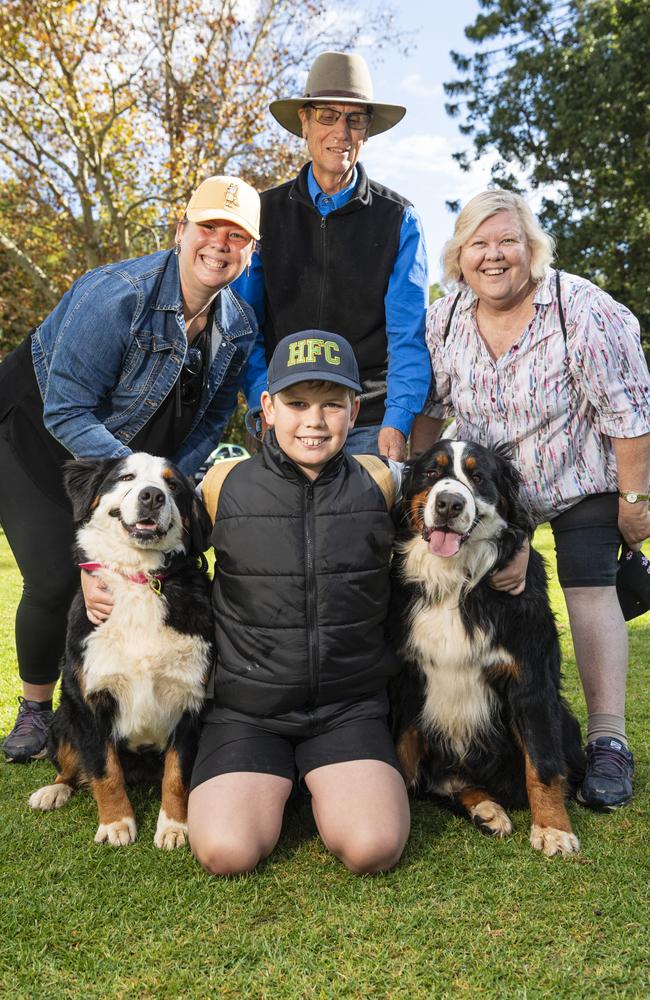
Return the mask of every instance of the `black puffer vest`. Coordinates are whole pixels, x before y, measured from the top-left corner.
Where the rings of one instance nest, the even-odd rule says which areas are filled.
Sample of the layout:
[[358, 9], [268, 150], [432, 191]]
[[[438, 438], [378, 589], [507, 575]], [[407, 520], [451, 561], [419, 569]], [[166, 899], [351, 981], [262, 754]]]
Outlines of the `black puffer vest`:
[[394, 192], [369, 179], [361, 164], [357, 164], [358, 178], [353, 197], [343, 206], [323, 218], [313, 204], [307, 185], [308, 163], [294, 180], [261, 194], [261, 230], [263, 234], [260, 250], [264, 273], [265, 297], [264, 335], [267, 364], [277, 343], [286, 335], [307, 329], [331, 331], [346, 337], [354, 348], [363, 388], [360, 413], [355, 425], [379, 424], [383, 421], [386, 399], [387, 342], [384, 300], [398, 250], [404, 208], [411, 203]]
[[276, 716], [295, 709], [308, 709], [340, 701], [361, 699], [381, 691], [398, 666], [383, 637], [389, 597], [389, 559], [394, 532], [383, 494], [365, 469], [343, 451], [333, 458], [313, 483], [280, 450], [273, 434], [268, 433], [260, 454], [232, 468], [221, 489], [212, 539], [216, 556], [213, 592], [217, 660], [210, 690], [219, 705], [259, 716]]

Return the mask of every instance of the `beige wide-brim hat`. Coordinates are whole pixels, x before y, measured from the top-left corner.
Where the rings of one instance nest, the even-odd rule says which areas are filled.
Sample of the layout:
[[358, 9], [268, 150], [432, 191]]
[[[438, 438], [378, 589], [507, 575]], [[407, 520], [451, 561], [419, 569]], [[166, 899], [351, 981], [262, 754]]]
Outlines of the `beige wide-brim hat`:
[[247, 231], [256, 240], [260, 240], [260, 199], [256, 190], [238, 177], [223, 175], [215, 175], [204, 180], [193, 193], [186, 207], [186, 217], [190, 222], [198, 223], [216, 220], [223, 220], [237, 224]]
[[373, 136], [386, 131], [396, 125], [406, 113], [406, 108], [398, 105], [377, 103], [373, 99], [373, 87], [368, 66], [361, 55], [337, 52], [324, 52], [317, 57], [309, 72], [304, 97], [272, 101], [269, 107], [272, 115], [283, 127], [295, 135], [302, 136], [302, 126], [297, 110], [312, 101], [359, 105], [372, 108], [372, 117], [368, 135]]

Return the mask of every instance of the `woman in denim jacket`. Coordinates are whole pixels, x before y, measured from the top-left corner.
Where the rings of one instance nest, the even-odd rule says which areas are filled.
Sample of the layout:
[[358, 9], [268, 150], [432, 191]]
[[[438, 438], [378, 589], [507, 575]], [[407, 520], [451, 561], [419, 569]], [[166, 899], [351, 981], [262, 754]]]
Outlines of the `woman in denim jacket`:
[[24, 587], [16, 618], [16, 647], [23, 690], [15, 726], [2, 745], [8, 760], [20, 762], [43, 755], [60, 661], [64, 648], [67, 609], [79, 580], [72, 560], [73, 528], [70, 506], [62, 488], [61, 469], [66, 458], [113, 458], [138, 450], [166, 457], [191, 476], [215, 446], [233, 409], [257, 328], [252, 309], [228, 287], [247, 265], [259, 235], [259, 195], [247, 184], [235, 177], [211, 177], [197, 187], [177, 228], [174, 249], [93, 269], [76, 281], [52, 312], [0, 366], [0, 520], [22, 574]]

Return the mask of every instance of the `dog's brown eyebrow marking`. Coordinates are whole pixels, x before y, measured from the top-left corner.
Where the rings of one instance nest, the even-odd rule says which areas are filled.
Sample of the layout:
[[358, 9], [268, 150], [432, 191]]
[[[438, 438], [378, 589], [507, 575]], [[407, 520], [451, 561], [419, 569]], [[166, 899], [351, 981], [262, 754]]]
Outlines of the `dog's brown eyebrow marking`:
[[172, 479], [174, 478], [174, 474], [171, 469], [167, 468], [164, 468], [161, 473], [163, 478], [168, 479]]
[[466, 458], [465, 463], [465, 468], [469, 471], [473, 471], [476, 467], [477, 463], [477, 459], [471, 455]]
[[445, 453], [436, 454], [434, 460], [436, 465], [443, 467], [447, 467], [450, 462], [449, 456]]

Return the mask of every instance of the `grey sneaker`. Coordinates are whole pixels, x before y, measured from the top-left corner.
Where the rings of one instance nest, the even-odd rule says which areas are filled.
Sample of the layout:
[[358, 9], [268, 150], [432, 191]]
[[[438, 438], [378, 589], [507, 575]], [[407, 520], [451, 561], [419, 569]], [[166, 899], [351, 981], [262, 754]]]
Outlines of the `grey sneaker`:
[[632, 778], [634, 767], [633, 754], [617, 739], [609, 737], [601, 737], [587, 745], [587, 767], [585, 776], [576, 796], [580, 803], [593, 809], [603, 811], [612, 811], [629, 803], [632, 797]]
[[46, 756], [47, 733], [53, 717], [53, 711], [40, 709], [38, 702], [30, 701], [20, 696], [18, 714], [13, 728], [2, 744], [2, 749], [9, 762], [20, 763]]

